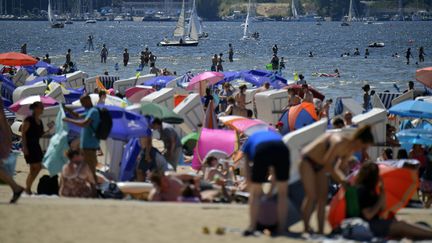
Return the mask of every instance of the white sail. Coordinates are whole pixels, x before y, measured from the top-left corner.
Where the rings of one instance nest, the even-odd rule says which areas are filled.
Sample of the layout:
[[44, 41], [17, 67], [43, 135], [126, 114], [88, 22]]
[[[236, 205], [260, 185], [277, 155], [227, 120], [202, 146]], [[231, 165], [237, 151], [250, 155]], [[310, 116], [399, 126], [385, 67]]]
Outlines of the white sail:
[[197, 21], [191, 21], [189, 36], [189, 38], [193, 40], [197, 40], [199, 39], [198, 26], [199, 22]]
[[244, 29], [243, 38], [246, 38], [248, 35], [248, 30], [250, 22], [250, 7], [251, 3], [250, 0], [249, 1], [248, 3], [247, 14], [244, 25]]
[[352, 20], [352, 4], [353, 4], [352, 0], [350, 0], [349, 10], [348, 17], [348, 22], [351, 22]]
[[180, 15], [174, 31], [174, 36], [177, 37], [184, 37], [185, 35], [185, 5], [184, 0], [183, 0], [182, 5], [182, 7]]
[[292, 14], [293, 18], [296, 19], [298, 18], [298, 15], [295, 4], [295, 0], [292, 0], [291, 6]]
[[188, 35], [190, 39], [197, 40], [198, 40], [199, 36], [199, 29], [200, 24], [196, 10], [195, 4], [195, 0], [194, 0], [190, 18], [189, 21]]
[[50, 2], [50, 0], [48, 2], [48, 19], [51, 24], [54, 24], [56, 21], [53, 14], [52, 13]]

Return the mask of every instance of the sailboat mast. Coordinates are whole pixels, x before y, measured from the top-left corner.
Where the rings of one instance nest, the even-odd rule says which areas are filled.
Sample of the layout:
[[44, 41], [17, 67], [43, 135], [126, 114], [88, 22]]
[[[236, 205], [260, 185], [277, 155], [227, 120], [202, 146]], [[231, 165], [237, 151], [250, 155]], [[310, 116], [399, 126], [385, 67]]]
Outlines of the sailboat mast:
[[348, 17], [348, 21], [351, 22], [352, 20], [352, 4], [353, 4], [352, 0], [350, 0], [349, 11]]

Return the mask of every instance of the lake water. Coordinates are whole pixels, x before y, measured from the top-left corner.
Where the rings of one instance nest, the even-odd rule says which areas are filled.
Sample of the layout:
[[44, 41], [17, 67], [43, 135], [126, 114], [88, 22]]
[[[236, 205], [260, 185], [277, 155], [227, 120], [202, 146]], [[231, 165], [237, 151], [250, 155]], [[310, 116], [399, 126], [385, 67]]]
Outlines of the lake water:
[[[156, 44], [165, 36], [171, 37], [175, 22], [99, 22], [95, 24], [86, 24], [82, 22], [76, 22], [72, 25], [66, 25], [64, 29], [51, 29], [47, 22], [17, 22], [1, 21], [0, 26], [2, 33], [0, 41], [0, 52], [18, 51], [22, 43], [28, 43], [28, 52], [33, 55], [42, 56], [49, 52], [55, 65], [64, 63], [64, 56], [68, 48], [72, 49], [72, 61], [77, 64], [79, 69], [86, 72], [91, 76], [100, 75], [106, 70], [111, 74], [126, 78], [134, 76], [139, 63], [139, 53], [146, 45], [158, 56], [157, 67], [165, 67], [182, 75], [187, 71], [198, 72], [210, 69], [212, 54], [223, 52], [227, 58], [228, 43], [232, 43], [235, 50], [234, 63], [225, 62], [224, 70], [263, 69], [271, 59], [273, 43], [279, 45], [279, 57], [284, 57], [287, 63], [283, 75], [288, 79], [293, 79], [293, 71], [303, 73], [307, 81], [319, 89], [329, 97], [346, 96], [359, 97], [362, 84], [369, 83], [376, 90], [394, 90], [393, 83], [405, 89], [407, 81], [414, 79], [415, 71], [418, 67], [431, 66], [432, 44], [431, 38], [432, 22], [387, 22], [376, 24], [353, 23], [350, 27], [342, 27], [336, 22], [326, 22], [319, 26], [314, 23], [278, 22], [257, 22], [251, 24], [251, 31], [258, 31], [261, 37], [261, 41], [240, 41], [243, 31], [239, 22], [204, 22], [204, 30], [209, 33], [209, 38], [201, 41], [198, 47], [157, 47]], [[370, 42], [384, 42], [386, 46], [382, 48], [369, 48], [371, 54], [367, 60], [363, 56], [341, 58], [340, 55], [345, 52], [353, 53], [355, 48], [359, 48], [362, 54]], [[341, 71], [341, 79], [312, 77], [313, 72], [322, 72], [331, 73], [336, 67]], [[105, 42], [110, 52], [107, 64], [100, 64], [99, 50]], [[85, 52], [86, 39], [89, 34], [94, 35], [95, 52]], [[425, 46], [426, 62], [419, 66], [415, 64], [420, 46]], [[130, 66], [122, 67], [122, 53], [124, 48], [128, 48], [131, 55]], [[415, 59], [410, 65], [406, 65], [404, 55], [408, 47], [412, 48]], [[402, 58], [392, 58], [391, 55], [396, 52], [400, 54]], [[115, 71], [114, 66], [117, 61], [120, 65], [120, 70]], [[309, 51], [313, 52], [316, 57], [308, 58]]]

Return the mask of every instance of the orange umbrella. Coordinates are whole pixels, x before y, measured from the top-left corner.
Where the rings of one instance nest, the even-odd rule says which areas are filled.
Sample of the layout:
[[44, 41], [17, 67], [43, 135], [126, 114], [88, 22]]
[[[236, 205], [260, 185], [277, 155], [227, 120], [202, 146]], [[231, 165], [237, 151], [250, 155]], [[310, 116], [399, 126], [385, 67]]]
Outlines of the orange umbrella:
[[[416, 192], [418, 187], [418, 174], [415, 170], [403, 168], [396, 168], [380, 164], [379, 167], [381, 177], [384, 183], [384, 188], [386, 195], [386, 207], [380, 216], [385, 219], [393, 218], [397, 211], [405, 206]], [[330, 208], [328, 218], [329, 222], [333, 229], [337, 228], [345, 218], [346, 214], [346, 209], [345, 190], [341, 188], [337, 194], [333, 198], [330, 204]]]
[[2, 64], [6, 66], [26, 66], [35, 65], [38, 61], [34, 58], [28, 55], [20, 53], [12, 52], [7, 52], [9, 53], [4, 53], [0, 54], [0, 64]]
[[428, 67], [426, 68], [418, 69], [416, 72], [416, 80], [422, 83], [426, 86], [430, 88], [432, 88], [432, 67]]

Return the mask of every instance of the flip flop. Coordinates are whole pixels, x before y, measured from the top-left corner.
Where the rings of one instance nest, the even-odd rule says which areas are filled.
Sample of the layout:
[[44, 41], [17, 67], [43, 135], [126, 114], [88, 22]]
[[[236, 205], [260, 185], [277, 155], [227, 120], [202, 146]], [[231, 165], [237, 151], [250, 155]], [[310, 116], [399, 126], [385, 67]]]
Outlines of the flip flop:
[[24, 190], [22, 187], [21, 190], [17, 192], [14, 192], [13, 195], [12, 199], [10, 200], [10, 204], [15, 204], [19, 199], [21, 195], [24, 191]]

